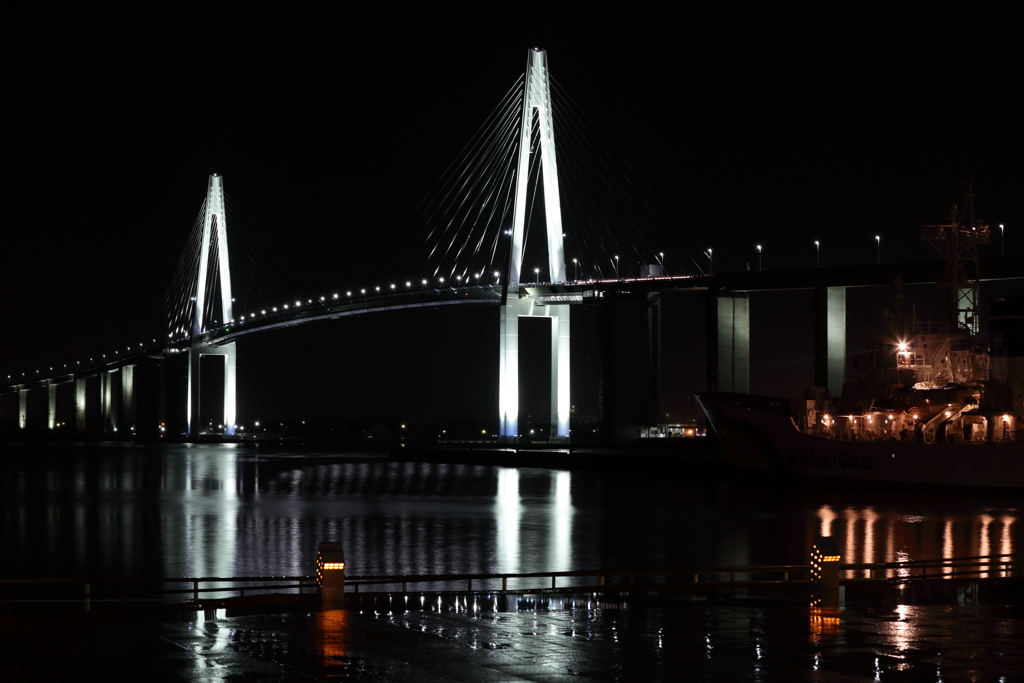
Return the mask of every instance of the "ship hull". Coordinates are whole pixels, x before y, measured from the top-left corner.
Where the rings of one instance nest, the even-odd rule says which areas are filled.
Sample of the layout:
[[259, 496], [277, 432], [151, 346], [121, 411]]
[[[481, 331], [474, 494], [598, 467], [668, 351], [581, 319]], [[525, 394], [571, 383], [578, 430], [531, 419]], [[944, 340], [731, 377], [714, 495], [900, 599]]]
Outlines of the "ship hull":
[[[772, 475], [790, 479], [829, 480], [838, 482], [1011, 489], [1024, 489], [1024, 451], [1014, 444], [913, 443], [892, 441], [842, 441], [800, 432], [787, 413], [745, 405], [742, 395], [702, 393], [697, 398], [722, 444], [723, 454], [731, 469], [763, 476]], [[779, 398], [777, 406], [787, 403]]]

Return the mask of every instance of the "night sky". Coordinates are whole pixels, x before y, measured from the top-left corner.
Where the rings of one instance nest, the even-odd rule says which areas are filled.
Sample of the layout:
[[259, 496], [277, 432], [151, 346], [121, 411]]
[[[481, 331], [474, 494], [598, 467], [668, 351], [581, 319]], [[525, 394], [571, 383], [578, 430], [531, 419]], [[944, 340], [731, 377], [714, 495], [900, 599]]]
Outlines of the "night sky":
[[[536, 20], [505, 22], [493, 8], [466, 13], [435, 9], [371, 11], [214, 13], [52, 16], [41, 13], [9, 16], [5, 68], [3, 281], [7, 290], [0, 336], [0, 372], [16, 376], [164, 336], [163, 299], [204, 196], [208, 173], [217, 172], [246, 220], [229, 228], [244, 246], [234, 260], [236, 313], [258, 305], [424, 276], [426, 258], [416, 206], [522, 71], [528, 47], [546, 47], [552, 73], [652, 192], [648, 241], [691, 273], [711, 246], [720, 269], [737, 270], [756, 263], [755, 244], [764, 245], [764, 269], [812, 266], [820, 239], [822, 265], [873, 264], [880, 234], [883, 261], [918, 261], [936, 256], [917, 236], [917, 223], [942, 222], [950, 203], [960, 201], [960, 182], [973, 173], [977, 214], [994, 226], [1004, 223], [1006, 253], [1024, 252], [1020, 54], [1012, 17], [932, 10], [915, 14], [871, 13], [828, 7], [789, 12], [774, 8], [655, 13], [594, 4], [584, 18], [523, 9]], [[372, 318], [279, 333], [240, 348], [240, 420], [367, 417], [412, 420], [495, 417], [497, 375], [497, 309]], [[666, 365], [664, 405], [678, 416], [704, 374], [686, 320], [701, 317], [699, 300], [678, 299], [673, 304], [676, 357]], [[812, 341], [800, 339], [784, 354], [754, 339], [754, 391], [769, 391], [784, 376], [794, 391], [813, 378], [810, 365], [793, 374]], [[810, 329], [810, 310], [775, 301], [794, 330]], [[773, 326], [766, 307], [753, 321]]]

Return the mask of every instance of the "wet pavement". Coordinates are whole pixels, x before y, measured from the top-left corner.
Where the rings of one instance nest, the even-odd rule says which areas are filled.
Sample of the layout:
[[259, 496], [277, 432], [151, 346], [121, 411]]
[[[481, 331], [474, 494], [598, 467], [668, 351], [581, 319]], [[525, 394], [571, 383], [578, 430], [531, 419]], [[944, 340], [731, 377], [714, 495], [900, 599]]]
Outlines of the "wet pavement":
[[224, 609], [185, 614], [175, 620], [107, 615], [0, 619], [4, 677], [8, 680], [75, 680], [86, 674], [106, 680], [189, 681], [382, 681], [491, 683], [520, 681], [586, 683], [590, 681], [1024, 681], [1024, 613], [1021, 609], [903, 605], [859, 611], [814, 612], [805, 604], [715, 604], [698, 601], [674, 601], [670, 604], [639, 601], [614, 608], [576, 603], [561, 610], [485, 611], [469, 597], [459, 608], [378, 611], [336, 610], [307, 613], [229, 616]]

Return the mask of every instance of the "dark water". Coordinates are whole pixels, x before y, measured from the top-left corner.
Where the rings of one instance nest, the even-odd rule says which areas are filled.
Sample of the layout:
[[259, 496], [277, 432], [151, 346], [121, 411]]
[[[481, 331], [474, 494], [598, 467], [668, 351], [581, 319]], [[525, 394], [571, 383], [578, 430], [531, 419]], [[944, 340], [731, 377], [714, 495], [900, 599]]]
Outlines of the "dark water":
[[[1020, 500], [995, 495], [882, 492], [757, 485], [715, 477], [624, 469], [615, 471], [567, 470], [389, 462], [372, 455], [294, 453], [216, 445], [148, 447], [89, 445], [26, 446], [3, 444], [0, 462], [0, 577], [141, 577], [311, 574], [318, 541], [342, 540], [351, 573], [533, 572], [595, 568], [804, 563], [814, 535], [835, 535], [846, 561], [886, 561], [1014, 552], [1021, 547]], [[234, 618], [220, 610], [182, 624], [124, 623], [96, 631], [83, 622], [72, 637], [83, 662], [109, 667], [108, 652], [130, 652], [120, 660], [158, 662], [168, 674], [216, 681], [283, 671], [278, 680], [517, 680], [1012, 681], [1024, 674], [1024, 619], [1019, 606], [888, 604], [820, 614], [801, 601], [756, 604], [707, 596], [603, 604], [599, 595], [560, 605], [542, 596], [522, 599], [515, 611], [498, 611], [482, 597], [456, 604], [353, 606], [344, 629], [316, 614]], [[40, 672], [34, 643], [49, 642], [44, 621], [27, 629], [0, 621], [0, 636], [20, 639], [24, 670]], [[65, 671], [52, 663], [55, 678]]]
[[846, 562], [883, 561], [1015, 552], [1024, 540], [1018, 499], [992, 495], [879, 492], [761, 486], [705, 476], [672, 475], [626, 468], [617, 471], [563, 470], [391, 462], [368, 456], [274, 452], [223, 445], [152, 447], [88, 445], [27, 446], [4, 444], [0, 461], [0, 526], [5, 546], [0, 571], [4, 577], [79, 576], [108, 577], [271, 575], [310, 574], [318, 541], [342, 540], [351, 573], [527, 572], [597, 568], [805, 563], [811, 538], [820, 533], [836, 536]]

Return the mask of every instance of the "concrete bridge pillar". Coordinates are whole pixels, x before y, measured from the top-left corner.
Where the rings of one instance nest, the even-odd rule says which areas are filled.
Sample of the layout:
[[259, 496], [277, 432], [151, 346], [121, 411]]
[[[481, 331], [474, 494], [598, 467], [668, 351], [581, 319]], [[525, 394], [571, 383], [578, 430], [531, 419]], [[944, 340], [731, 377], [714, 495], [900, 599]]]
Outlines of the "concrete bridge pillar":
[[718, 292], [709, 294], [707, 305], [706, 346], [707, 390], [741, 393], [749, 393], [750, 322], [749, 317], [749, 299], [747, 294], [742, 292]]
[[56, 425], [55, 421], [56, 415], [56, 384], [49, 380], [47, 380], [48, 410], [48, 419], [47, 423], [48, 429], [53, 430]]
[[223, 406], [224, 434], [234, 434], [236, 417], [236, 394], [237, 362], [236, 347], [234, 341], [217, 347], [197, 345], [190, 348], [188, 364], [188, 392], [187, 407], [189, 435], [196, 435], [201, 431], [200, 416], [200, 385], [201, 381], [200, 362], [202, 356], [207, 355], [223, 356], [225, 360]]
[[121, 421], [118, 426], [130, 433], [136, 422], [136, 407], [134, 391], [134, 365], [127, 365], [121, 368]]
[[566, 442], [570, 436], [570, 414], [571, 410], [570, 383], [570, 305], [555, 305], [546, 307], [551, 320], [551, 339], [552, 343], [551, 360], [551, 438]]
[[509, 285], [505, 302], [502, 306], [500, 315], [499, 384], [499, 437], [500, 441], [517, 442], [520, 434], [519, 413], [519, 316], [547, 317], [551, 319], [551, 377], [550, 438], [567, 442], [570, 436], [570, 418], [571, 408], [570, 385], [570, 305], [536, 306], [532, 298], [519, 296], [520, 286]]
[[846, 358], [846, 287], [832, 287], [820, 282], [815, 291], [815, 385], [827, 387], [833, 397], [840, 396], [843, 388]]
[[25, 429], [27, 426], [27, 398], [28, 392], [27, 388], [19, 387], [18, 390], [18, 425], [19, 429]]
[[112, 376], [118, 370], [107, 370], [99, 372], [100, 390], [100, 419], [102, 434], [117, 432], [117, 407], [113, 400], [113, 380]]
[[87, 378], [75, 378], [74, 382], [75, 402], [75, 429], [77, 433], [84, 433], [86, 424], [86, 390]]
[[519, 397], [518, 384], [519, 344], [518, 320], [521, 306], [518, 285], [508, 285], [506, 295], [506, 299], [502, 304], [500, 315], [499, 345], [499, 440], [517, 442], [519, 435], [518, 414]]

